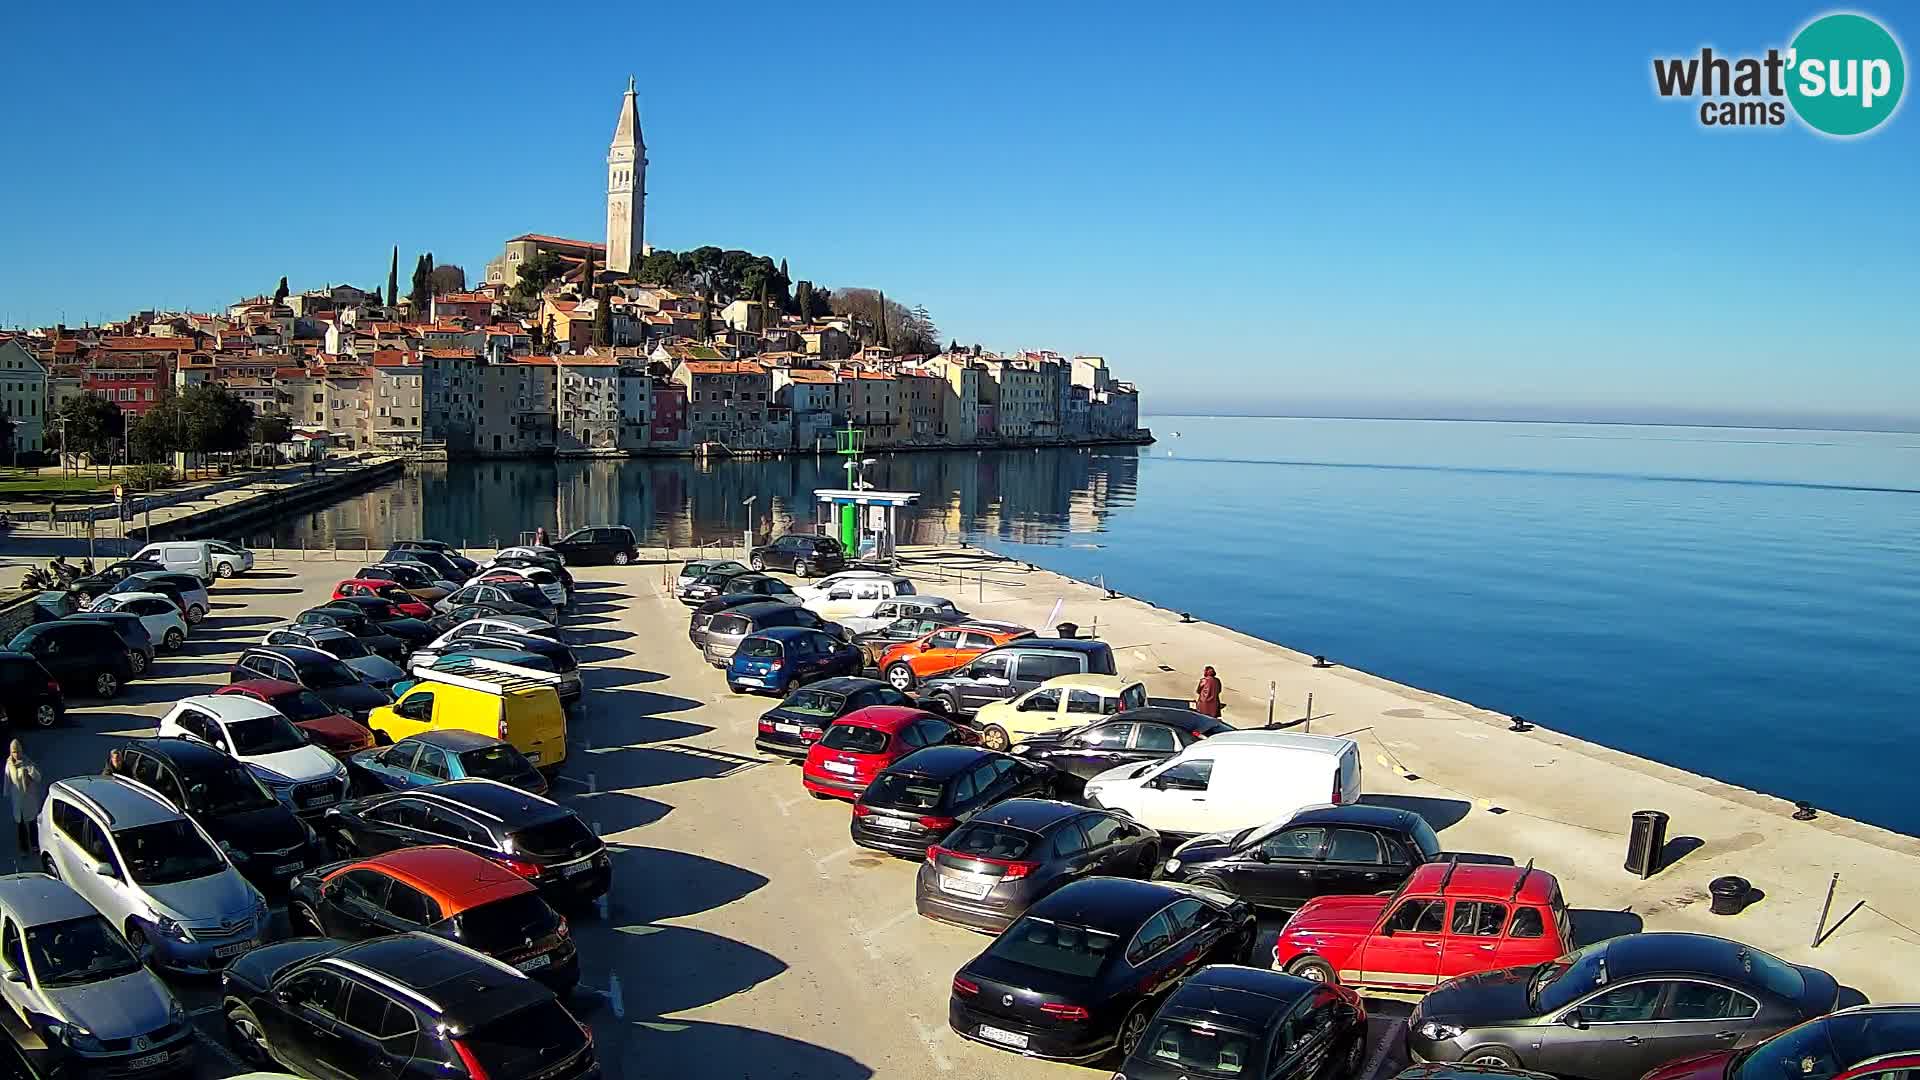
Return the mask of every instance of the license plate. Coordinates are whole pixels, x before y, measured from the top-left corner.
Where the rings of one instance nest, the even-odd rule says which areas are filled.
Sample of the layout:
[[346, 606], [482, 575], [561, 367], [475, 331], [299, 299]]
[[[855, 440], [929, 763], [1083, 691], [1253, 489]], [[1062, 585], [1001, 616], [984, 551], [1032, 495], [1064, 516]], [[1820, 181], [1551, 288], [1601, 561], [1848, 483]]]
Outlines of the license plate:
[[213, 955], [217, 958], [225, 959], [239, 955], [256, 946], [256, 942], [250, 940], [248, 941], [217, 947], [213, 950]]
[[987, 1025], [981, 1025], [976, 1032], [980, 1038], [1003, 1045], [1019, 1049], [1026, 1049], [1029, 1044], [1029, 1037], [1024, 1034], [1008, 1031]]
[[589, 861], [584, 861], [566, 867], [563, 872], [567, 876], [577, 876], [589, 872], [592, 868], [592, 863]]
[[127, 1063], [127, 1069], [143, 1069], [163, 1064], [169, 1059], [170, 1053], [163, 1051], [157, 1053], [145, 1055], [131, 1060]]
[[977, 899], [985, 897], [992, 887], [992, 882], [942, 874], [939, 879], [939, 886], [945, 892]]
[[798, 724], [776, 722], [773, 726], [776, 732], [788, 734], [798, 734], [800, 729]]
[[904, 819], [876, 815], [872, 815], [867, 818], [870, 824], [884, 829], [903, 830], [910, 827], [910, 823]]
[[551, 965], [552, 959], [550, 955], [543, 954], [521, 962], [516, 967], [522, 971], [530, 971], [545, 968]]
[[740, 676], [735, 679], [736, 683], [743, 685], [750, 685], [757, 686], [762, 685], [763, 681], [760, 677], [752, 676]]
[[847, 775], [851, 775], [855, 772], [855, 767], [852, 763], [831, 762], [827, 762], [823, 765], [829, 771]]
[[290, 876], [299, 872], [304, 868], [304, 863], [295, 861], [290, 863], [283, 864], [275, 868], [275, 872], [276, 876]]
[[327, 806], [332, 804], [338, 800], [338, 796], [330, 794], [309, 798], [302, 804], [309, 808], [318, 808]]

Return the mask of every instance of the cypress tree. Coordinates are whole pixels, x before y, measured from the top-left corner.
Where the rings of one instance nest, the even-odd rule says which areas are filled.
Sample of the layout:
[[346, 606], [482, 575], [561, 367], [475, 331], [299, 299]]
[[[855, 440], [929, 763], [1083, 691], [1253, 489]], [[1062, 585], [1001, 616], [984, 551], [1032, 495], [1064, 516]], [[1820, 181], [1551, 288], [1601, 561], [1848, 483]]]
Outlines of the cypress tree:
[[388, 275], [385, 295], [387, 304], [396, 304], [398, 297], [397, 259], [397, 244], [392, 249], [389, 277]]

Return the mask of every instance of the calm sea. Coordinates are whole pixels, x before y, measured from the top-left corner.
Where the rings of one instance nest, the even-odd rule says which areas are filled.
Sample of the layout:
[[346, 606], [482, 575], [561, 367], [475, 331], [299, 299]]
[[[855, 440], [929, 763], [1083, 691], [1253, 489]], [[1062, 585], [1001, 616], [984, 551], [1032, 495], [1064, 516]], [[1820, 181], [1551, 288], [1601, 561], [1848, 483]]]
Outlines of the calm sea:
[[[931, 543], [966, 537], [1011, 555], [1300, 649], [1708, 775], [1920, 835], [1920, 805], [1906, 793], [1905, 752], [1920, 729], [1920, 435], [1748, 429], [1160, 416], [1149, 420], [1161, 442], [1148, 449], [883, 455], [867, 474], [878, 486], [924, 493], [907, 538]], [[844, 481], [834, 458], [755, 462], [479, 463], [439, 467], [281, 526], [278, 542], [374, 543], [415, 533], [474, 544], [512, 538], [536, 526], [622, 520], [675, 547], [739, 536], [752, 496], [757, 514], [810, 517], [810, 491]], [[1262, 681], [1259, 672], [1226, 672], [1227, 680]]]

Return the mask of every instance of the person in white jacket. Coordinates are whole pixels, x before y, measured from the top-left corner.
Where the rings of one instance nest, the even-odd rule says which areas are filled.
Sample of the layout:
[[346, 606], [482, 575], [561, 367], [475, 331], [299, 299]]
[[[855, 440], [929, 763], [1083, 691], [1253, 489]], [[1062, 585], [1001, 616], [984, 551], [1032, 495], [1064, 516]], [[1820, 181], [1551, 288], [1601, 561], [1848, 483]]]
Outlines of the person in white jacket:
[[39, 768], [26, 754], [20, 740], [14, 739], [11, 744], [5, 770], [5, 777], [17, 830], [18, 849], [21, 856], [31, 856], [37, 849], [37, 835], [36, 822], [45, 794], [44, 778]]

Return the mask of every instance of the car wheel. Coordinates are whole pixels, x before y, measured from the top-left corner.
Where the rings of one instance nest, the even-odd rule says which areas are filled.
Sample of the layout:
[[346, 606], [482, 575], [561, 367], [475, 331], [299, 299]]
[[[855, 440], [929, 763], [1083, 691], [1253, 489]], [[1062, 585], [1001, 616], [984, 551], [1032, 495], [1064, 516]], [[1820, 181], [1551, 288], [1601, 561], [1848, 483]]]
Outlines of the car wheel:
[[1516, 1055], [1502, 1047], [1478, 1047], [1462, 1056], [1462, 1061], [1469, 1064], [1493, 1066], [1512, 1069], [1519, 1067], [1520, 1061]]
[[824, 793], [808, 789], [808, 794], [817, 800], [828, 800], [833, 797]]
[[215, 577], [224, 579], [233, 577], [235, 572], [232, 564], [228, 562], [217, 562], [214, 567]]
[[59, 719], [59, 711], [52, 703], [41, 703], [35, 709], [35, 724], [41, 728], [50, 728], [56, 725]]
[[887, 682], [895, 689], [904, 693], [910, 690], [915, 686], [917, 681], [914, 673], [910, 666], [903, 662], [896, 662], [887, 668], [886, 673]]
[[50, 877], [56, 880], [60, 880], [56, 865], [50, 854], [42, 854], [42, 861], [44, 872]]
[[259, 1020], [247, 1006], [235, 1002], [226, 1013], [229, 1040], [244, 1062], [254, 1065], [266, 1064], [271, 1058]]
[[756, 572], [765, 570], [764, 559], [760, 554], [756, 553], [749, 557], [749, 567]]
[[129, 921], [125, 930], [125, 938], [136, 954], [141, 954], [146, 952], [149, 946], [149, 940], [144, 930], [134, 922]]
[[1332, 984], [1338, 982], [1333, 969], [1326, 962], [1315, 957], [1302, 957], [1290, 962], [1286, 968], [1287, 973], [1316, 982]]
[[297, 903], [290, 906], [288, 915], [289, 929], [292, 936], [326, 936], [316, 912], [308, 904]]
[[1142, 1002], [1131, 1011], [1123, 1022], [1117, 1037], [1116, 1048], [1119, 1056], [1123, 1061], [1130, 1056], [1141, 1040], [1150, 1018], [1152, 1002]]
[[1201, 887], [1219, 890], [1224, 892], [1229, 891], [1224, 881], [1215, 876], [1202, 874], [1190, 879], [1190, 884]]
[[198, 624], [206, 617], [206, 609], [198, 605], [190, 605], [186, 613], [187, 622], [191, 625]]
[[936, 706], [948, 717], [958, 721], [962, 715], [962, 708], [957, 694], [949, 694], [935, 701]]
[[812, 568], [810, 563], [804, 559], [795, 562], [794, 573], [801, 578], [808, 578], [812, 576]]
[[390, 734], [383, 730], [372, 730], [372, 734], [375, 745], [382, 746], [392, 745], [393, 740]]
[[114, 673], [104, 671], [96, 674], [95, 685], [95, 691], [97, 698], [108, 699], [117, 696], [120, 688], [120, 680]]
[[163, 647], [166, 651], [173, 652], [179, 651], [183, 646], [185, 638], [183, 633], [177, 626], [167, 629], [163, 637]]
[[1341, 1074], [1350, 1077], [1360, 1077], [1364, 1068], [1367, 1045], [1365, 1028], [1363, 1027], [1351, 1035], [1348, 1049], [1343, 1060]]
[[614, 553], [613, 560], [614, 565], [621, 566], [627, 566], [631, 561], [631, 557], [628, 552], [623, 551]]
[[1010, 738], [1007, 732], [1001, 727], [997, 725], [988, 725], [982, 732], [982, 744], [988, 749], [1000, 752], [1004, 752], [1010, 745]]
[[143, 674], [149, 666], [151, 662], [146, 655], [138, 651], [130, 652], [129, 658], [132, 674], [137, 676]]

